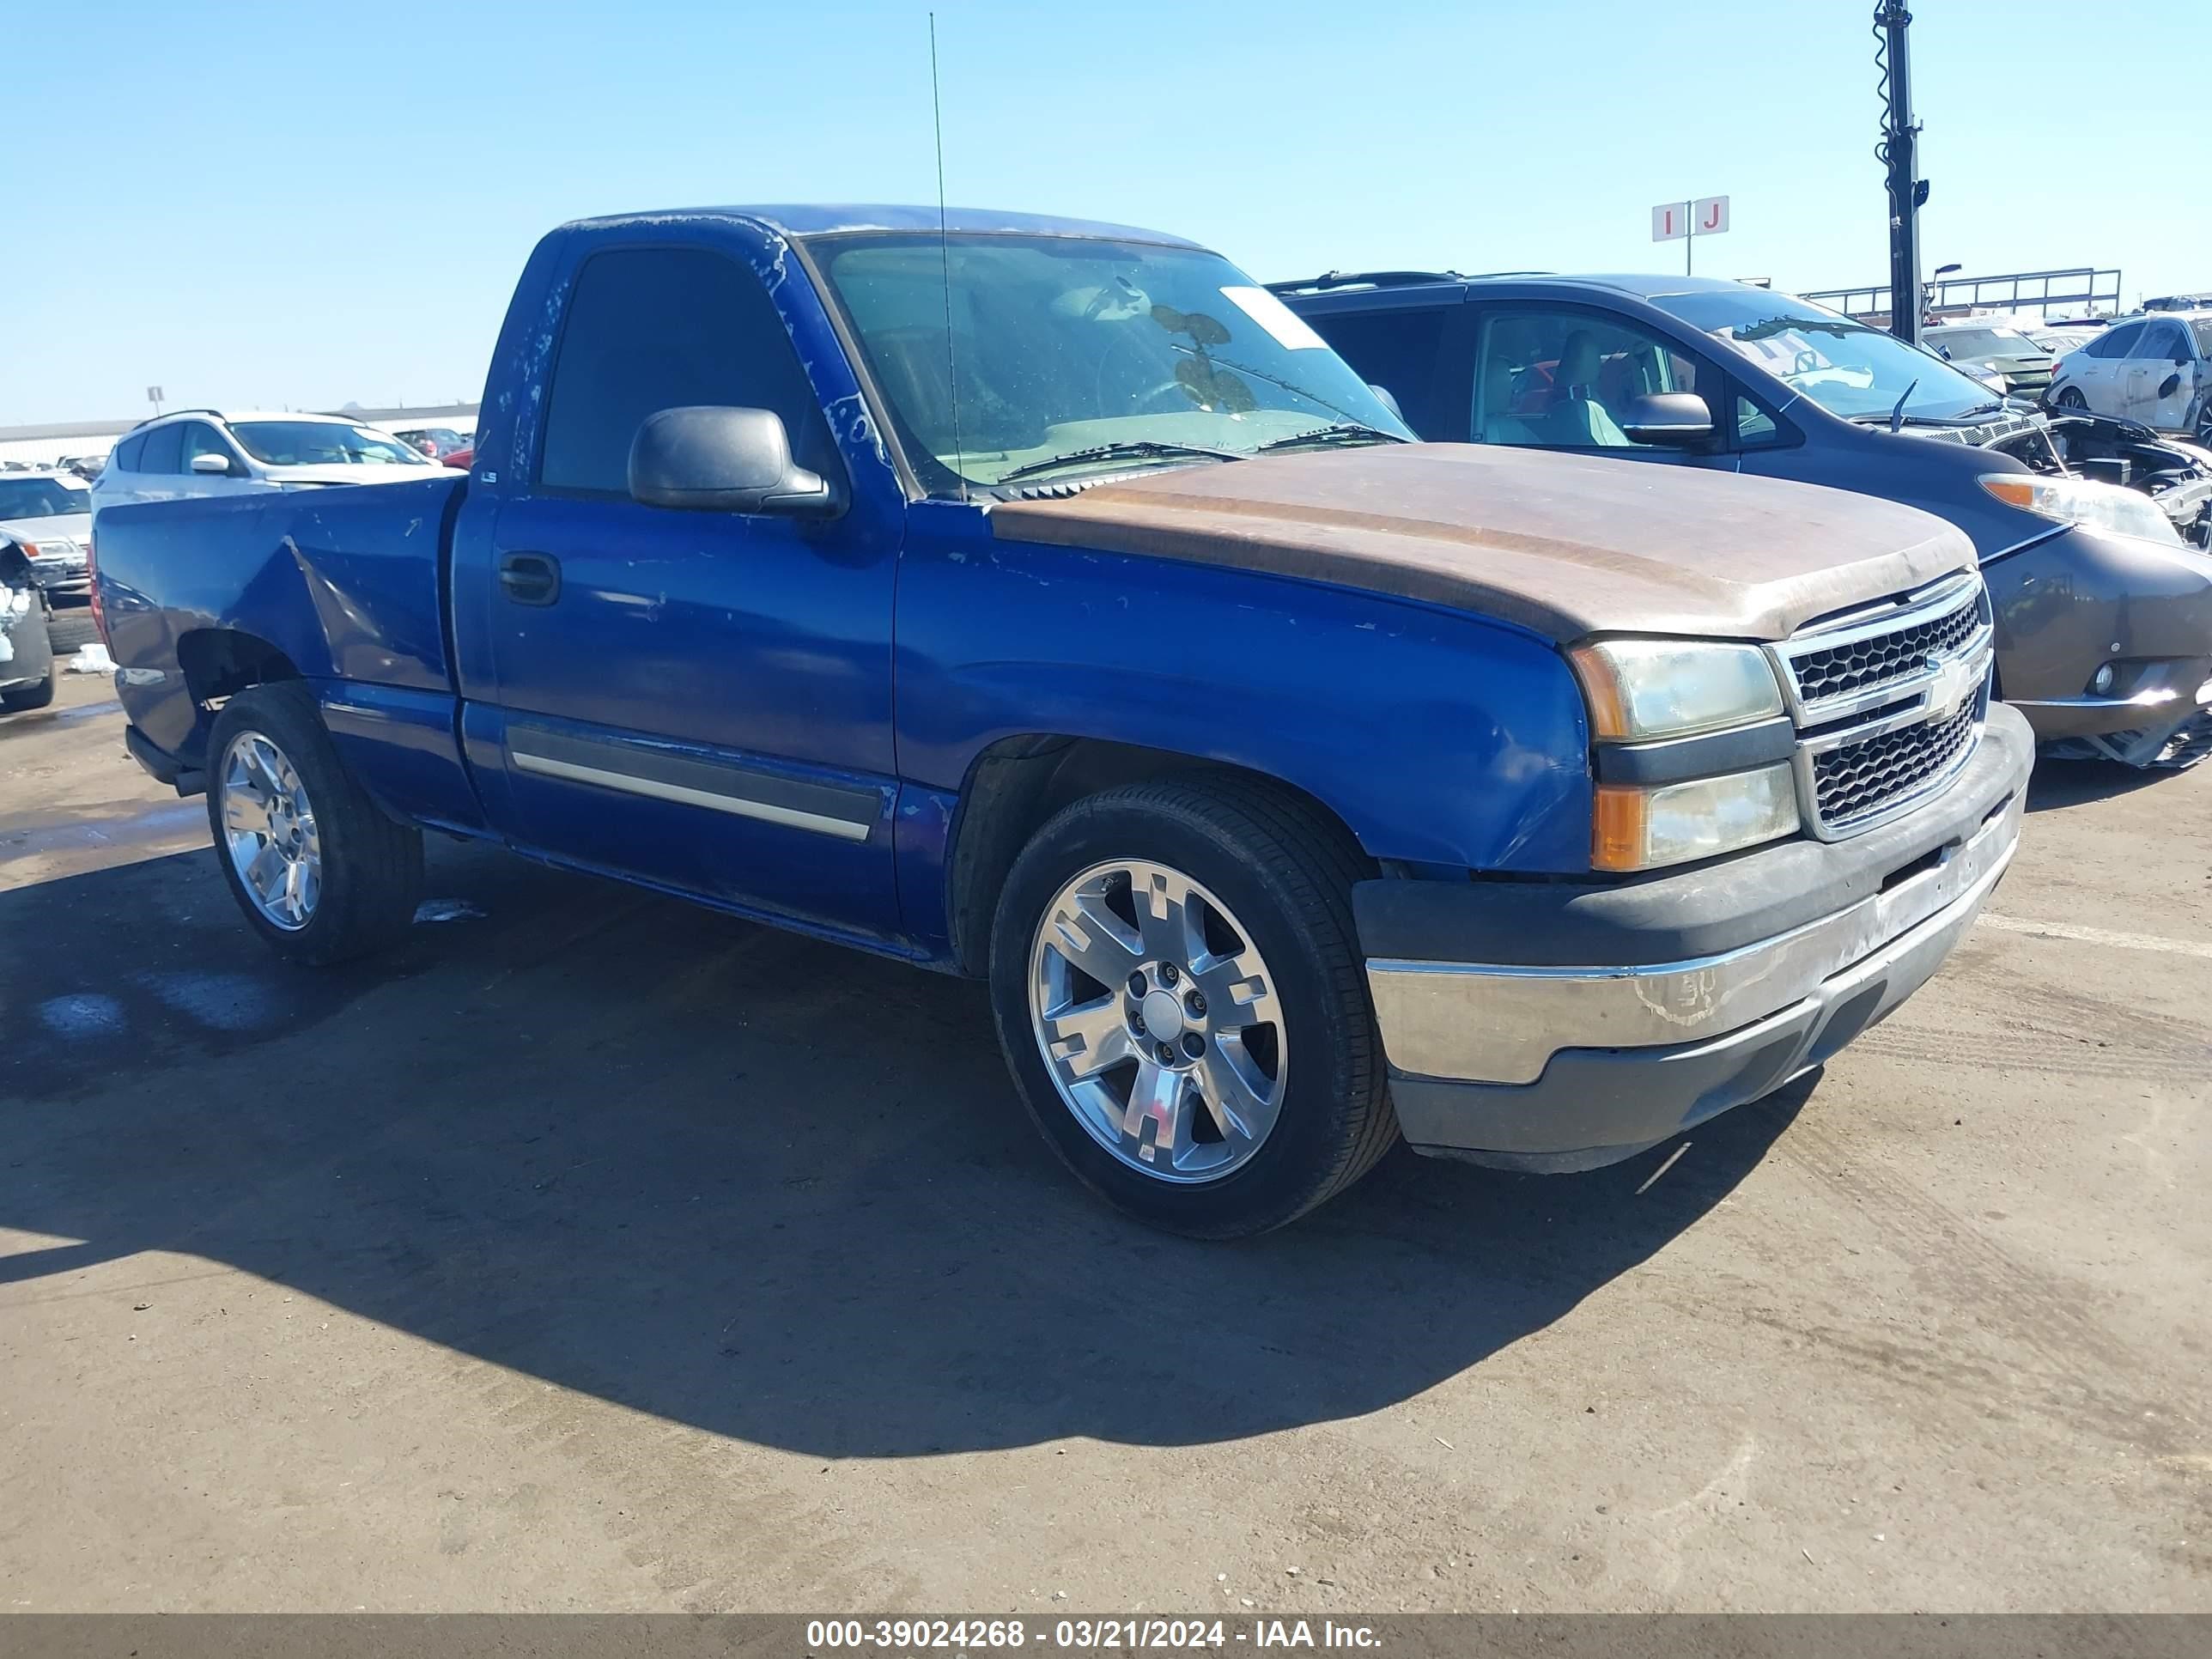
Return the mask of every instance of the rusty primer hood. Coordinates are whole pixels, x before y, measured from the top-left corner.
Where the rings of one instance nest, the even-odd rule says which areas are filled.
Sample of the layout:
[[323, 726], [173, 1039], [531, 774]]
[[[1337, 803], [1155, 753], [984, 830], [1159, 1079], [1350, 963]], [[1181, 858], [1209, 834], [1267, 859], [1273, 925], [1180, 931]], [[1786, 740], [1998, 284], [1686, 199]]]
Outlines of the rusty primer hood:
[[1097, 486], [1063, 499], [1001, 502], [989, 513], [996, 538], [1098, 549], [1287, 574], [1436, 603], [1522, 624], [1562, 644], [1596, 633], [1642, 633], [1776, 641], [1820, 616], [1911, 588], [1975, 563], [1972, 545], [1957, 528], [1920, 510], [1844, 491], [1680, 465], [1475, 445], [1420, 444], [1313, 452], [1183, 468]]

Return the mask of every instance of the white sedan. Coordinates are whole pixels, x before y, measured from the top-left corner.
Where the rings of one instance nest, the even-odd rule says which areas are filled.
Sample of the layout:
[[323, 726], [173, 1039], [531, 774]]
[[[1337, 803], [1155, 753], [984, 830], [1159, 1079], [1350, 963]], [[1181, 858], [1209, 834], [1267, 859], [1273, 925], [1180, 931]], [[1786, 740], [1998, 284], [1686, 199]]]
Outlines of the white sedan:
[[2113, 323], [2094, 339], [2058, 360], [2049, 396], [2051, 404], [2135, 420], [2159, 429], [2190, 434], [2201, 443], [2212, 444], [2212, 310], [2156, 313]]

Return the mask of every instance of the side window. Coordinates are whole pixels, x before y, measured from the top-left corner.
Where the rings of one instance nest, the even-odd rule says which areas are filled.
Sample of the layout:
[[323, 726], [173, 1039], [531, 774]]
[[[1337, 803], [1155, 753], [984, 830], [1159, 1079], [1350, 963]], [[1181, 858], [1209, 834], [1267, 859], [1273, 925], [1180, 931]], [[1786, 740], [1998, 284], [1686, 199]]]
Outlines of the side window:
[[143, 434], [128, 438], [116, 447], [111, 458], [112, 463], [119, 471], [139, 471], [139, 459], [145, 440]]
[[1740, 446], [1746, 448], [1769, 447], [1782, 441], [1782, 434], [1774, 418], [1745, 396], [1738, 395], [1735, 404], [1736, 435]]
[[2101, 359], [2118, 359], [2130, 356], [2135, 343], [2143, 331], [2143, 324], [2133, 323], [2110, 328], [2087, 349], [2088, 355]]
[[1387, 388], [1398, 401], [1409, 424], [1425, 439], [1450, 441], [1463, 434], [1447, 429], [1450, 418], [1436, 405], [1435, 389], [1446, 325], [1456, 307], [1392, 307], [1359, 314], [1318, 315], [1308, 319], [1364, 381]]
[[182, 424], [183, 435], [180, 463], [183, 471], [190, 471], [194, 457], [204, 453], [216, 455], [233, 465], [233, 453], [215, 428], [204, 422], [193, 422]]
[[702, 248], [615, 249], [590, 257], [578, 275], [552, 378], [537, 481], [547, 489], [626, 495], [631, 442], [646, 417], [661, 410], [689, 404], [763, 407], [783, 416], [799, 463], [826, 476], [837, 467], [827, 428], [781, 320], [759, 281], [734, 260]]
[[1698, 392], [1697, 364], [1666, 341], [1636, 326], [1589, 314], [1543, 311], [1496, 311], [1484, 320], [1477, 356], [1471, 434], [1474, 441], [1565, 447], [1643, 449], [1622, 431], [1618, 416], [1638, 397], [1667, 392]]
[[2164, 321], [2149, 325], [2134, 355], [2140, 358], [2170, 362], [2186, 361], [2190, 355], [2180, 325], [2172, 321]]
[[155, 428], [145, 434], [136, 471], [150, 474], [173, 474], [180, 470], [182, 427], [177, 423]]

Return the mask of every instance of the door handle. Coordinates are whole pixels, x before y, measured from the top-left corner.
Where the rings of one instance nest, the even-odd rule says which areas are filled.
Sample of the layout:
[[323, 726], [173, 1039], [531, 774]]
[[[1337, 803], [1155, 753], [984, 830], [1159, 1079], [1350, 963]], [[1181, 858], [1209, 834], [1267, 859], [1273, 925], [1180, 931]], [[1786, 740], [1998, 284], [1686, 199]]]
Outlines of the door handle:
[[532, 552], [512, 552], [501, 556], [498, 564], [498, 580], [508, 599], [519, 604], [540, 606], [553, 605], [560, 596], [561, 580], [559, 562], [550, 556]]

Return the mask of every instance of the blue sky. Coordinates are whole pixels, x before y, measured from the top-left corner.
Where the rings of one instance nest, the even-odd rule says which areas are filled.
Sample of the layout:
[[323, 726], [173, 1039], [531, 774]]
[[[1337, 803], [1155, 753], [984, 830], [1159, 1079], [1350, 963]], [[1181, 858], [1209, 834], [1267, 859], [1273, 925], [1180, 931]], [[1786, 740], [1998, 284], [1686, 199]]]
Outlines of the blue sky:
[[[514, 275], [543, 229], [589, 212], [722, 202], [933, 199], [925, 4], [391, 1], [374, 6], [0, 0], [7, 59], [8, 234], [0, 234], [0, 424], [142, 414], [149, 382], [175, 403], [308, 406], [474, 398]], [[1134, 222], [1205, 240], [1263, 279], [1343, 266], [1674, 270], [1681, 249], [1650, 242], [1650, 205], [1690, 194], [1729, 193], [1735, 229], [1698, 249], [1698, 270], [1806, 288], [1882, 281], [1887, 264], [1869, 0], [1212, 3], [1208, 0], [939, 0], [948, 192], [958, 202]], [[1930, 204], [1923, 217], [1926, 265], [1958, 260], [1970, 270], [2118, 264], [2129, 294], [2212, 286], [2212, 220], [2190, 185], [2212, 12], [2132, 0], [2085, 9], [2063, 0], [1920, 0], [1913, 45]]]

